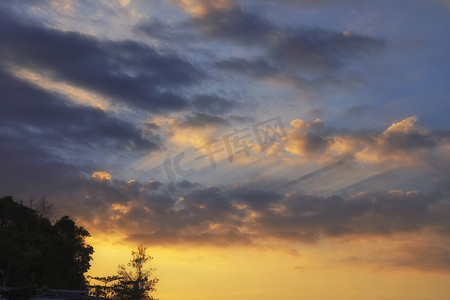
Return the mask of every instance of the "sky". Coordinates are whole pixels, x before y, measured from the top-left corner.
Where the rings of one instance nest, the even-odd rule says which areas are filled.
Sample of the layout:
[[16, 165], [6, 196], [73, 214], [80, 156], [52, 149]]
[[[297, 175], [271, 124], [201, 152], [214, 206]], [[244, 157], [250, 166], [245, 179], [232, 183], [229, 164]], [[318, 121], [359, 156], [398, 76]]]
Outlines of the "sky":
[[194, 299], [445, 299], [449, 295], [450, 251], [450, 86], [450, 2], [446, 0], [258, 0], [221, 0], [19, 1], [5, 0], [0, 5], [0, 196], [13, 195], [17, 201], [46, 196], [56, 207], [60, 216], [67, 214], [91, 233], [89, 240], [96, 250], [89, 275], [100, 276], [115, 274], [118, 265], [126, 263], [137, 244], [146, 245], [153, 258], [154, 275], [160, 279], [156, 294], [161, 300]]

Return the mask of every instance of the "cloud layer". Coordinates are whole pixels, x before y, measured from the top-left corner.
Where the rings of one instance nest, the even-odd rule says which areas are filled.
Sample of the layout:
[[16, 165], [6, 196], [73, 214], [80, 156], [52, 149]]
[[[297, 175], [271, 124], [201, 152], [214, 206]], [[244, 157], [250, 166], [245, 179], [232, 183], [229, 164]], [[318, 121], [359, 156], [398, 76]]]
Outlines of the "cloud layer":
[[[393, 1], [374, 4], [364, 1], [238, 1], [174, 0], [160, 1], [98, 2], [94, 3], [43, 1], [38, 5], [31, 1], [9, 1], [0, 11], [0, 193], [26, 200], [29, 196], [46, 195], [62, 212], [69, 213], [91, 231], [101, 235], [118, 234], [128, 241], [159, 245], [301, 247], [332, 243], [338, 247], [350, 241], [394, 241], [392, 253], [351, 255], [343, 259], [346, 263], [374, 263], [393, 268], [410, 268], [429, 271], [449, 271], [449, 199], [450, 135], [448, 125], [448, 42], [441, 37], [448, 36], [448, 15], [435, 2], [411, 1], [406, 9]], [[273, 126], [263, 121], [283, 119], [287, 133], [263, 148], [254, 137], [255, 125], [269, 133]], [[196, 169], [195, 174], [176, 175], [177, 181], [166, 183], [163, 163], [180, 153], [184, 154], [180, 169]], [[224, 156], [217, 156], [215, 168], [208, 164], [207, 153], [196, 152], [189, 166], [187, 148], [196, 151], [209, 140]], [[195, 159], [201, 153], [204, 161]]]
[[1, 10], [1, 25], [0, 38], [3, 43], [1, 54], [3, 65], [13, 65], [48, 73], [56, 80], [68, 83], [108, 97], [114, 103], [122, 103], [128, 106], [149, 111], [174, 110], [181, 110], [187, 106], [187, 100], [180, 95], [178, 87], [190, 84], [201, 78], [202, 72], [188, 62], [173, 54], [160, 54], [154, 49], [145, 44], [130, 40], [120, 41], [100, 40], [95, 37], [75, 32], [65, 32], [49, 28], [21, 20]]

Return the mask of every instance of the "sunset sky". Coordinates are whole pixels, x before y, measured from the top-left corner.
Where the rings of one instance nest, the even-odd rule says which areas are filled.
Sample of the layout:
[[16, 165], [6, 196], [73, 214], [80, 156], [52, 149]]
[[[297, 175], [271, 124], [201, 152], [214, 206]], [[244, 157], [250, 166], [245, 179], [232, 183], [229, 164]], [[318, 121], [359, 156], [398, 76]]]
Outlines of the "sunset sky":
[[11, 195], [18, 201], [44, 196], [54, 204], [60, 216], [67, 214], [92, 234], [88, 241], [96, 250], [89, 275], [102, 276], [115, 274], [118, 264], [125, 264], [138, 243], [148, 246], [158, 282], [156, 296], [162, 300], [241, 299], [448, 299], [450, 263], [450, 0], [215, 0], [19, 1], [7, 0], [0, 3], [0, 197]]

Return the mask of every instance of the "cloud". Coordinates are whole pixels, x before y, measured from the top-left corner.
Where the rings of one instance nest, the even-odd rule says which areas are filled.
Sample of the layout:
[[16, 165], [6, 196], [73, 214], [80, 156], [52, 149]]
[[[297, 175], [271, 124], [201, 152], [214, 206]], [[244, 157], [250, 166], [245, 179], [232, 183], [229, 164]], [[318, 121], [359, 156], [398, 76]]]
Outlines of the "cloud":
[[[353, 2], [357, 0], [284, 0], [278, 1], [278, 0], [275, 2], [283, 2], [293, 4], [303, 5], [304, 4], [311, 5], [309, 4], [316, 5], [321, 5], [325, 3], [338, 3]], [[264, 1], [270, 2], [274, 2], [276, 1], [270, 0], [265, 0]]]
[[70, 102], [56, 94], [41, 89], [29, 83], [23, 81], [6, 72], [0, 71], [0, 87], [3, 99], [0, 103], [0, 162], [2, 169], [0, 180], [0, 192], [5, 194], [24, 195], [30, 193], [45, 194], [60, 188], [71, 188], [78, 185], [81, 178], [101, 164], [106, 157], [111, 156], [140, 154], [158, 151], [162, 142], [160, 137], [154, 134], [151, 128], [144, 131], [138, 125], [119, 119], [114, 115], [97, 108], [84, 106]]
[[288, 138], [284, 148], [292, 154], [308, 158], [321, 164], [346, 157], [352, 157], [360, 162], [376, 165], [388, 163], [397, 166], [411, 166], [427, 162], [435, 155], [435, 151], [441, 151], [447, 146], [446, 134], [428, 131], [416, 125], [417, 118], [413, 116], [391, 125], [384, 132], [366, 131], [351, 131], [325, 126], [324, 122], [319, 119], [308, 122], [297, 119], [291, 122], [291, 128], [288, 133]]
[[257, 78], [269, 78], [281, 72], [276, 68], [270, 65], [267, 60], [261, 57], [250, 60], [242, 58], [232, 58], [224, 60], [219, 61], [215, 64], [218, 69], [246, 75]]
[[107, 145], [112, 149], [119, 150], [127, 149], [142, 150], [157, 150], [159, 141], [158, 136], [143, 137], [142, 132], [131, 123], [118, 119], [107, 113], [97, 108], [71, 104], [58, 96], [33, 86], [14, 77], [10, 74], [0, 71], [0, 86], [5, 100], [0, 102], [0, 108], [2, 115], [0, 126], [10, 128], [6, 132], [26, 138], [49, 148], [65, 145], [92, 147], [92, 146], [103, 147]]
[[[224, 72], [229, 72], [272, 83], [281, 83], [290, 87], [298, 88], [303, 92], [309, 93], [321, 91], [330, 86], [341, 89], [346, 86], [345, 82], [357, 82], [361, 80], [361, 75], [355, 76], [350, 73], [342, 72], [356, 60], [378, 54], [387, 47], [387, 42], [380, 38], [372, 37], [345, 31], [336, 31], [318, 27], [299, 26], [293, 27], [278, 24], [249, 8], [244, 7], [237, 2], [227, 1], [225, 5], [217, 6], [201, 5], [201, 13], [190, 13], [190, 19], [189, 24], [198, 30], [203, 36], [205, 42], [218, 41], [227, 45], [231, 44], [245, 49], [236, 53], [243, 53], [239, 56], [221, 57], [215, 64], [216, 68]], [[191, 1], [198, 4], [204, 1]]]
[[229, 8], [234, 3], [230, 0], [220, 0], [216, 1], [200, 0], [173, 0], [176, 4], [183, 8], [186, 12], [194, 16], [202, 16], [206, 14], [212, 10], [220, 10]]
[[205, 35], [211, 38], [232, 42], [244, 46], [258, 45], [266, 49], [265, 60], [271, 62], [271, 67], [258, 59], [231, 58], [228, 62], [219, 63], [220, 67], [235, 71], [244, 70], [249, 67], [254, 69], [247, 73], [258, 74], [257, 70], [274, 71], [301, 67], [310, 71], [333, 70], [345, 65], [349, 60], [379, 52], [385, 47], [386, 43], [382, 40], [357, 34], [337, 32], [315, 27], [307, 27], [293, 28], [277, 25], [253, 12], [246, 10], [236, 3], [220, 9], [211, 8], [203, 14], [192, 18], [192, 23]]
[[124, 7], [128, 6], [131, 0], [119, 0], [120, 6], [123, 7]]
[[144, 33], [163, 42], [182, 42], [185, 48], [186, 37], [191, 42], [201, 43], [207, 47], [216, 45], [220, 42], [227, 47], [234, 47], [240, 55], [225, 53], [218, 60], [212, 52], [205, 55], [210, 59], [217, 59], [213, 66], [225, 73], [232, 73], [271, 83], [281, 83], [290, 87], [297, 88], [306, 93], [321, 91], [327, 87], [344, 88], [346, 82], [357, 82], [361, 80], [361, 75], [356, 76], [342, 71], [357, 59], [377, 54], [386, 48], [387, 42], [380, 38], [366, 36], [346, 31], [335, 31], [318, 27], [298, 26], [294, 27], [278, 24], [260, 14], [250, 6], [246, 7], [234, 1], [221, 1], [217, 2], [203, 1], [181, 1], [173, 1], [189, 14], [189, 20], [174, 25], [164, 24], [155, 20], [137, 25], [136, 30]]
[[104, 97], [99, 95], [70, 85], [63, 82], [54, 81], [36, 72], [30, 71], [29, 69], [11, 68], [8, 70], [17, 78], [30, 83], [38, 87], [53, 93], [61, 95], [61, 98], [64, 98], [80, 104], [92, 106], [104, 110], [111, 110], [110, 101]]
[[345, 34], [338, 32], [334, 32], [319, 28], [303, 28], [303, 29], [290, 32], [288, 31], [282, 39], [271, 48], [269, 54], [273, 59], [283, 66], [288, 66], [288, 64], [294, 64], [298, 67], [304, 67], [311, 70], [327, 70], [339, 68], [346, 63], [350, 59], [354, 59], [359, 57], [376, 53], [383, 49], [385, 44], [382, 40], [355, 34]]
[[329, 73], [338, 70], [348, 65], [355, 59], [376, 54], [386, 48], [387, 42], [381, 39], [348, 32], [340, 32], [318, 27], [310, 27], [306, 26], [292, 27], [277, 24], [252, 10], [244, 7], [233, 1], [220, 1], [213, 3], [209, 1], [186, 1], [180, 0], [175, 2], [189, 14], [190, 18], [189, 22], [174, 26], [151, 22], [138, 25], [138, 30], [146, 32], [149, 36], [167, 40], [169, 36], [175, 36], [187, 30], [196, 29], [204, 36], [204, 42], [219, 41], [233, 44], [259, 54], [255, 56], [247, 55], [239, 57], [223, 57], [214, 64], [220, 70], [248, 76], [258, 79], [275, 79], [285, 81], [305, 89], [313, 85], [317, 87], [328, 84], [340, 84], [342, 80], [349, 80], [343, 77], [339, 80]]
[[395, 162], [406, 162], [409, 164], [415, 164], [420, 163], [425, 155], [438, 146], [438, 140], [442, 140], [438, 136], [434, 135], [427, 131], [416, 126], [417, 118], [413, 116], [393, 124], [381, 134], [376, 137], [374, 142], [371, 146], [367, 147], [357, 155], [359, 159], [372, 163], [380, 163], [388, 161]]
[[91, 177], [97, 180], [103, 181], [104, 180], [110, 180], [111, 178], [111, 174], [108, 173], [103, 171], [96, 171], [98, 172], [94, 172]]
[[364, 105], [359, 105], [353, 106], [348, 109], [344, 112], [344, 115], [348, 117], [358, 117], [363, 116], [375, 110], [376, 109], [368, 105], [362, 104]]
[[212, 114], [217, 115], [222, 115], [228, 112], [237, 105], [236, 103], [218, 96], [215, 94], [196, 94], [191, 101], [192, 107], [199, 112]]
[[179, 126], [197, 127], [200, 128], [209, 126], [213, 126], [228, 125], [229, 123], [227, 119], [217, 116], [215, 116], [203, 113], [195, 113], [191, 114], [185, 115], [183, 120], [179, 122]]
[[29, 197], [33, 195], [44, 195], [54, 190], [54, 188], [62, 188], [74, 185], [78, 185], [80, 171], [83, 167], [72, 164], [66, 161], [61, 157], [57, 155], [49, 153], [34, 143], [27, 137], [23, 138], [14, 136], [5, 132], [4, 127], [1, 127], [0, 134], [0, 164], [2, 167], [2, 172], [0, 172], [0, 192], [1, 196], [12, 195], [19, 197]]
[[221, 9], [211, 8], [201, 15], [193, 17], [192, 20], [193, 25], [200, 29], [202, 33], [209, 37], [226, 40], [245, 45], [250, 45], [261, 44], [269, 41], [273, 34], [275, 34], [278, 29], [265, 19], [258, 16], [258, 15], [244, 9], [237, 5], [234, 4]]
[[3, 66], [11, 65], [51, 74], [53, 79], [57, 81], [63, 81], [77, 87], [81, 87], [109, 98], [113, 102], [125, 104], [132, 107], [154, 112], [169, 110], [180, 110], [187, 107], [187, 101], [177, 92], [181, 86], [186, 86], [199, 80], [202, 76], [202, 72], [188, 62], [173, 54], [161, 54], [145, 44], [130, 40], [120, 41], [100, 40], [92, 36], [74, 32], [65, 32], [49, 28], [23, 20], [14, 15], [1, 11], [0, 38], [2, 42], [1, 52]]
[[[137, 21], [125, 20], [124, 32], [145, 34], [148, 44], [130, 40], [110, 40], [67, 30], [57, 30], [4, 11], [0, 11], [0, 67], [0, 89], [2, 93], [0, 104], [0, 193], [23, 195], [44, 193], [63, 211], [69, 213], [93, 233], [121, 234], [128, 241], [159, 245], [253, 246], [275, 244], [291, 245], [379, 238], [393, 240], [400, 236], [424, 237], [430, 234], [438, 236], [442, 243], [411, 244], [399, 243], [394, 255], [383, 261], [388, 267], [450, 272], [448, 238], [450, 230], [449, 197], [450, 135], [448, 131], [426, 130], [413, 115], [377, 130], [354, 130], [337, 128], [319, 119], [310, 121], [297, 119], [289, 123], [288, 138], [268, 146], [258, 159], [241, 159], [210, 177], [221, 184], [209, 186], [185, 181], [167, 184], [157, 181], [143, 181], [138, 175], [120, 168], [130, 162], [121, 156], [132, 155], [154, 159], [154, 152], [172, 143], [179, 148], [203, 145], [211, 136], [220, 137], [219, 131], [233, 122], [244, 122], [251, 133], [251, 118], [232, 114], [243, 110], [238, 100], [227, 98], [221, 88], [243, 88], [236, 74], [267, 82], [281, 82], [305, 91], [330, 85], [345, 86], [346, 77], [356, 59], [377, 55], [389, 45], [381, 38], [319, 27], [281, 25], [253, 8], [236, 1], [174, 0], [188, 15], [188, 19], [178, 14], [166, 21], [166, 11], [147, 22], [130, 29]], [[391, 177], [377, 180], [370, 191], [355, 191], [360, 187], [328, 193], [308, 194], [310, 190], [333, 190], [363, 180], [368, 172], [383, 170], [385, 166], [404, 169], [403, 173], [424, 181], [422, 191], [402, 177], [402, 188], [389, 189]], [[348, 108], [344, 116], [366, 116], [376, 109], [363, 104]], [[275, 91], [265, 87], [256, 96], [265, 104]], [[322, 5], [333, 1], [286, 1], [303, 5]], [[67, 6], [73, 17], [86, 8]], [[128, 119], [123, 118], [123, 105], [132, 110]], [[67, 29], [59, 17], [49, 21]], [[218, 82], [216, 75], [223, 79], [228, 72], [232, 81]], [[292, 92], [283, 90], [282, 95], [288, 102]], [[127, 1], [114, 4], [137, 8]], [[144, 176], [157, 176], [158, 167]], [[230, 176], [240, 184], [226, 184]], [[137, 114], [147, 116], [141, 125]], [[111, 37], [117, 34], [116, 29], [109, 29]], [[181, 49], [179, 56], [168, 50]], [[85, 102], [70, 101], [84, 96]], [[116, 11], [104, 12], [104, 19]], [[274, 106], [268, 105], [262, 110], [271, 111]], [[348, 261], [363, 262], [354, 256]], [[167, 50], [166, 43], [177, 44]], [[136, 175], [135, 181], [123, 178]], [[321, 117], [322, 109], [313, 112]], [[308, 171], [309, 161], [315, 167]]]
[[173, 25], [159, 20], [151, 20], [151, 21], [138, 25], [134, 30], [139, 33], [143, 33], [148, 37], [162, 41], [178, 43], [188, 43], [186, 42], [192, 43], [198, 41], [199, 39], [192, 28], [183, 24], [177, 24]]
[[[263, 239], [291, 243], [313, 243], [323, 240], [340, 240], [377, 237], [387, 237], [406, 233], [419, 235], [425, 232], [431, 232], [444, 238], [450, 229], [448, 196], [450, 192], [447, 186], [436, 186], [431, 192], [407, 191], [400, 190], [353, 194], [344, 197], [339, 195], [317, 196], [292, 193], [284, 194], [246, 185], [206, 187], [201, 185], [184, 182], [168, 185], [151, 182], [126, 182], [114, 180], [108, 182], [92, 180], [67, 197], [78, 201], [65, 201], [64, 208], [69, 210], [95, 231], [124, 234], [128, 240], [156, 245], [181, 244], [197, 244], [218, 246], [231, 245], [258, 245]], [[449, 272], [448, 266], [442, 267]]]
[[289, 133], [289, 138], [286, 146], [286, 150], [296, 155], [311, 156], [320, 156], [326, 152], [332, 142], [332, 138], [329, 129], [324, 128], [324, 122], [319, 119], [311, 122], [305, 122], [305, 121], [297, 119], [291, 122], [291, 126], [295, 128]]

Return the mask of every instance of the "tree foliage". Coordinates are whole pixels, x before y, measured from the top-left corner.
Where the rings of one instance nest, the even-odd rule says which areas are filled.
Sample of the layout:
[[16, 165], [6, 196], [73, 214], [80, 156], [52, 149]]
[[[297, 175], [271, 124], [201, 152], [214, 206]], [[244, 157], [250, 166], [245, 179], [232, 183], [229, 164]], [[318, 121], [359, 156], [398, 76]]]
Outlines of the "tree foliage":
[[37, 201], [37, 206], [26, 206], [21, 203], [14, 202], [12, 197], [2, 197], [0, 201], [0, 269], [4, 271], [7, 286], [17, 286], [36, 285], [41, 286], [45, 284], [53, 288], [70, 289], [86, 288], [87, 282], [84, 274], [89, 268], [93, 252], [93, 248], [85, 243], [85, 239], [89, 234], [83, 227], [79, 227], [66, 215], [52, 224], [48, 218], [51, 214], [51, 205], [45, 199]]
[[[139, 245], [136, 251], [132, 251], [132, 258], [128, 264], [129, 269], [123, 265], [119, 265], [118, 270], [118, 274], [115, 276], [101, 277], [89, 277], [103, 283], [103, 286], [97, 285], [91, 286], [91, 294], [95, 296], [118, 300], [157, 300], [150, 293], [156, 291], [156, 285], [159, 280], [158, 278], [152, 278], [153, 268], [146, 268], [146, 265], [154, 258], [146, 254], [146, 247]], [[116, 282], [113, 284], [108, 286], [110, 282]]]
[[88, 276], [88, 278], [103, 283], [103, 285], [91, 285], [89, 286], [90, 290], [90, 294], [93, 296], [98, 297], [109, 299], [113, 299], [115, 296], [115, 285], [107, 285], [109, 284], [118, 281], [120, 278], [120, 276], [116, 275], [112, 276], [100, 277], [91, 276]]

